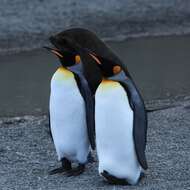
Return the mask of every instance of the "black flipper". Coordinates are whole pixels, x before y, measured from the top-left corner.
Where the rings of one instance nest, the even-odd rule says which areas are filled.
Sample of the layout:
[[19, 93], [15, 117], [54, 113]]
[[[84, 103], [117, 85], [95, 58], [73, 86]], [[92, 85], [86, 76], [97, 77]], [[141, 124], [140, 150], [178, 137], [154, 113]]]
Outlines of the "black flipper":
[[134, 115], [133, 128], [133, 133], [135, 148], [138, 160], [143, 169], [147, 169], [148, 168], [145, 154], [146, 145], [147, 129], [147, 114], [145, 108], [144, 103], [135, 86], [133, 82], [130, 78], [126, 78], [126, 79], [119, 81], [126, 91], [129, 99], [129, 102], [133, 111]]
[[48, 122], [49, 133], [52, 140], [53, 142], [53, 138], [51, 130], [51, 123], [50, 116], [50, 112], [48, 112], [48, 118], [49, 124]]
[[85, 102], [86, 116], [87, 127], [88, 135], [91, 146], [94, 151], [95, 147], [95, 123], [94, 114], [95, 110], [94, 105], [94, 100], [90, 90], [88, 84], [86, 80], [82, 74], [76, 73], [78, 74], [74, 74], [75, 78], [77, 82], [78, 87], [83, 98]]

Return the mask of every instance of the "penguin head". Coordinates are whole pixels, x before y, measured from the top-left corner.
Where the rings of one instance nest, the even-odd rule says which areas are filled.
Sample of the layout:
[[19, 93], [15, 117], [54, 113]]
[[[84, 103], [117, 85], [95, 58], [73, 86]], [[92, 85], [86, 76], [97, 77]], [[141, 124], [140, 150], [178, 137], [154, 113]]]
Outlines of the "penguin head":
[[102, 78], [106, 78], [115, 80], [122, 79], [126, 76], [124, 72], [124, 70], [121, 65], [118, 64], [114, 62], [113, 61], [103, 57], [101, 57], [92, 53], [90, 53], [91, 57], [95, 60], [96, 64], [99, 68], [102, 76]]
[[67, 44], [67, 41], [63, 40], [65, 39], [59, 40], [57, 40], [56, 37], [52, 36], [49, 38], [50, 42], [55, 46], [53, 47], [43, 47], [48, 50], [58, 57], [63, 67], [70, 67], [80, 63], [80, 57], [74, 49]]
[[56, 54], [60, 57], [57, 53], [57, 52], [62, 55], [61, 49], [62, 50], [69, 52], [67, 53], [68, 54], [70, 51], [72, 55], [75, 56], [76, 63], [77, 63], [79, 60], [81, 64], [75, 64], [77, 66], [73, 66], [69, 65], [68, 68], [71, 71], [77, 73], [75, 74], [79, 74], [79, 72], [85, 77], [91, 90], [92, 94], [94, 94], [96, 90], [96, 89], [101, 81], [101, 75], [100, 70], [96, 64], [96, 61], [93, 59], [92, 58], [89, 50], [79, 43], [78, 42], [73, 36], [61, 35], [58, 34], [53, 37], [50, 38], [51, 43], [56, 47]]

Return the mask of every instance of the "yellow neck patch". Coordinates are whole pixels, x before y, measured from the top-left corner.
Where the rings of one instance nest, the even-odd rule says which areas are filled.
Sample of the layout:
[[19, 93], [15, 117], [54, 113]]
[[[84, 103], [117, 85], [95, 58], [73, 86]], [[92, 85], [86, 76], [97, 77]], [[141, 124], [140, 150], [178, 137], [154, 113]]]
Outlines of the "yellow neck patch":
[[70, 79], [74, 77], [74, 74], [66, 68], [63, 67], [59, 67], [55, 73], [54, 72], [53, 78], [54, 80], [59, 81]]
[[100, 89], [105, 90], [107, 90], [119, 87], [119, 83], [115, 81], [106, 79], [103, 79], [100, 85]]

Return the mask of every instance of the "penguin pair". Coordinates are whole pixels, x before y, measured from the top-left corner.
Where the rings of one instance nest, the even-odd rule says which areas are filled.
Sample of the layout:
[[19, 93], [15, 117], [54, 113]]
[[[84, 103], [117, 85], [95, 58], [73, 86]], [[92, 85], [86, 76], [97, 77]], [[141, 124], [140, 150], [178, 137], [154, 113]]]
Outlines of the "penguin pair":
[[[144, 170], [147, 169], [147, 164], [145, 155], [147, 124], [147, 119], [146, 112], [143, 101], [132, 79], [127, 70], [122, 63], [112, 51], [94, 34], [87, 30], [78, 28], [65, 31], [58, 34], [51, 40], [58, 50], [56, 54], [62, 54], [59, 50], [65, 47], [71, 53], [81, 59], [80, 68], [83, 68], [79, 75], [81, 76], [79, 81], [82, 79], [86, 85], [80, 86], [75, 86], [75, 88], [82, 88], [86, 95], [83, 103], [84, 113], [80, 115], [80, 120], [86, 114], [85, 120], [89, 125], [83, 123], [83, 130], [74, 131], [82, 136], [87, 139], [84, 144], [88, 144], [87, 132], [82, 132], [87, 128], [89, 140], [93, 149], [96, 142], [97, 153], [99, 164], [99, 174], [110, 183], [117, 184], [136, 184], [139, 180]], [[51, 93], [50, 102], [50, 112], [51, 128], [55, 145], [58, 140], [63, 145], [70, 134], [65, 130], [61, 131], [68, 137], [60, 141], [61, 130], [57, 131], [60, 135], [55, 135], [56, 122], [55, 121], [58, 114], [62, 119], [58, 122], [60, 126], [65, 122], [72, 127], [73, 125], [71, 119], [69, 124], [69, 118], [65, 118], [54, 111], [52, 111], [51, 100], [53, 97]], [[85, 159], [82, 162], [75, 158], [73, 161], [77, 161], [84, 164], [87, 160], [88, 151], [83, 151]], [[60, 113], [63, 108], [64, 102], [61, 106], [58, 102], [56, 105], [60, 106], [59, 110], [55, 105], [54, 110]], [[79, 108], [82, 105], [77, 102], [72, 101], [70, 104], [64, 105], [68, 107], [76, 103]], [[70, 67], [69, 70], [77, 75], [76, 71]], [[75, 147], [78, 152], [82, 151], [81, 147]], [[64, 155], [68, 161], [73, 159]], [[74, 140], [80, 142], [83, 140], [79, 138]], [[72, 98], [76, 97], [76, 93], [71, 93], [73, 94]], [[70, 90], [65, 88], [65, 93]], [[66, 102], [66, 97], [61, 100]], [[59, 160], [64, 157], [59, 156]], [[54, 44], [56, 40], [58, 44]], [[71, 94], [67, 97], [71, 98]], [[78, 94], [81, 92], [78, 89]], [[68, 147], [68, 152], [71, 152]], [[94, 96], [95, 101], [92, 100]], [[74, 136], [70, 138], [75, 138]]]

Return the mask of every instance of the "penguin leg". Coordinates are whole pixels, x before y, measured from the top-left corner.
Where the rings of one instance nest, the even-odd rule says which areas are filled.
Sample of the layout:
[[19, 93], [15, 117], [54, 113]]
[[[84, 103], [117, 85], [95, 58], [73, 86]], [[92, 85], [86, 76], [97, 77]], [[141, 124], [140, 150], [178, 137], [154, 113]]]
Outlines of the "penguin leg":
[[62, 163], [62, 167], [58, 168], [55, 169], [50, 171], [49, 174], [50, 175], [54, 175], [54, 174], [67, 172], [71, 170], [72, 170], [71, 162], [65, 158], [64, 157], [61, 161]]
[[85, 164], [79, 164], [78, 167], [75, 168], [67, 172], [67, 176], [69, 177], [73, 176], [77, 176], [81, 174], [85, 171]]
[[141, 172], [139, 177], [139, 181], [143, 179], [144, 177], [145, 179], [145, 173], [143, 172]]

